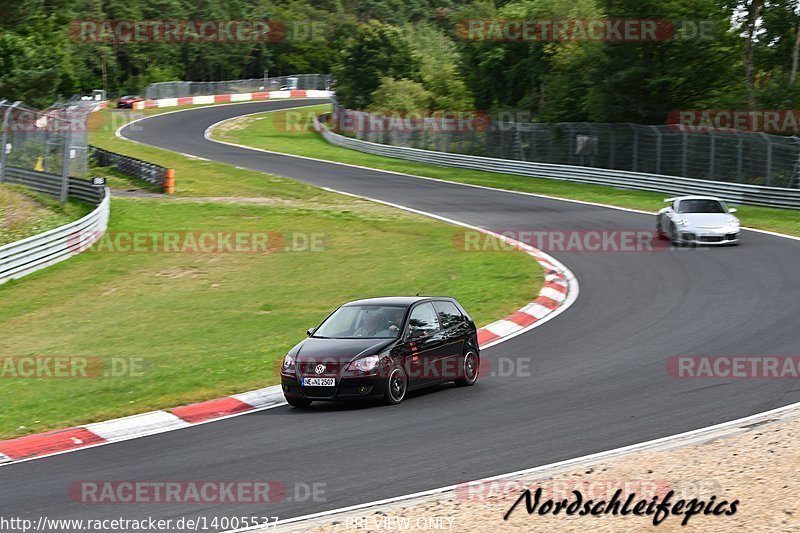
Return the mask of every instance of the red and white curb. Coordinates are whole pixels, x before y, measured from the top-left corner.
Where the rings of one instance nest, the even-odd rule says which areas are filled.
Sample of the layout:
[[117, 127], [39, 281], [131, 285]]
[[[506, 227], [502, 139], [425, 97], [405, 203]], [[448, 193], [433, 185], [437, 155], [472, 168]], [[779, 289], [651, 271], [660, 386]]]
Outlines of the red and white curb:
[[277, 99], [300, 98], [326, 98], [332, 95], [334, 91], [322, 90], [286, 90], [282, 91], [269, 91], [227, 94], [211, 95], [145, 100], [134, 103], [134, 109], [162, 108], [183, 105], [202, 105]]
[[162, 411], [156, 411], [70, 428], [31, 435], [9, 440], [0, 441], [0, 465], [63, 453], [89, 447], [132, 439], [165, 432], [279, 406], [286, 403], [279, 385], [266, 388]]
[[[65, 429], [0, 441], [0, 465], [29, 460], [95, 446], [138, 438], [284, 405], [285, 401], [280, 385], [165, 410], [156, 411]], [[527, 245], [480, 228], [473, 228], [512, 244], [534, 257], [546, 271], [545, 283], [536, 299], [515, 313], [478, 330], [479, 345], [484, 349], [529, 330], [553, 317], [573, 302], [577, 296], [578, 288], [577, 282], [569, 270], [551, 257]]]
[[[0, 466], [161, 433], [281, 406], [285, 404], [281, 387], [277, 385], [231, 396], [165, 410], [154, 411], [92, 424], [0, 441]], [[568, 308], [578, 298], [579, 284], [569, 269], [549, 255], [529, 245], [492, 231], [438, 215], [381, 200], [323, 187], [329, 191], [372, 201], [460, 226], [492, 236], [532, 256], [545, 271], [545, 282], [536, 299], [511, 315], [479, 329], [478, 336], [480, 348], [485, 349], [524, 333], [547, 322]], [[211, 137], [208, 129], [205, 137]]]
[[508, 241], [535, 258], [545, 272], [545, 283], [536, 299], [516, 312], [503, 319], [484, 326], [478, 330], [478, 338], [480, 346], [484, 348], [494, 345], [499, 341], [526, 331], [536, 323], [544, 320], [567, 303], [573, 301], [577, 291], [577, 283], [571, 273], [562, 265], [546, 254], [530, 246], [503, 237], [497, 234], [488, 233]]

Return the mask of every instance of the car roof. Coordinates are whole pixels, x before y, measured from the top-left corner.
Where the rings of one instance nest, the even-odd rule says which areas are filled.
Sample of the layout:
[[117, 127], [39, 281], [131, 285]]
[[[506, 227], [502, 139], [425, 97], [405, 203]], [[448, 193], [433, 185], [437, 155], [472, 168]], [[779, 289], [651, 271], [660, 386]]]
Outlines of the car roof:
[[410, 306], [417, 302], [429, 300], [455, 300], [450, 297], [415, 296], [392, 296], [390, 297], [379, 297], [356, 300], [344, 304], [344, 306], [357, 305], [381, 305]]

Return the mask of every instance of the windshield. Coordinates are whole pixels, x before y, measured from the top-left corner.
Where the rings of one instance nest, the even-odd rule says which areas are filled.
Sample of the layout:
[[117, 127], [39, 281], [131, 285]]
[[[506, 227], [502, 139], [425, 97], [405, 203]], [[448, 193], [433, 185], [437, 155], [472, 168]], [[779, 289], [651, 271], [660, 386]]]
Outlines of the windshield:
[[314, 332], [312, 336], [319, 338], [348, 339], [353, 338], [397, 338], [401, 330], [406, 308], [402, 306], [362, 305], [350, 305], [341, 307], [325, 320]]
[[727, 211], [726, 207], [720, 201], [709, 199], [690, 199], [680, 201], [678, 213], [726, 213]]

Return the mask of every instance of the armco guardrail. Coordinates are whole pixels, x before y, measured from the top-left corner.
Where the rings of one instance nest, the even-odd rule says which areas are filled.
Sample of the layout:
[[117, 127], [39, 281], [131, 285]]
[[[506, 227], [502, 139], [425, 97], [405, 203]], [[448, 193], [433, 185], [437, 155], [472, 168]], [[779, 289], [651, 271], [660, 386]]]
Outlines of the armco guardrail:
[[[94, 186], [88, 181], [71, 178], [69, 184], [69, 195], [74, 198], [96, 203], [97, 207], [89, 214], [79, 220], [34, 236], [18, 241], [0, 247], [0, 284], [12, 279], [16, 279], [66, 259], [89, 247], [105, 233], [108, 224], [110, 209], [110, 195], [107, 188]], [[21, 184], [37, 192], [57, 196], [61, 189], [61, 176], [10, 167], [7, 170], [7, 182]]]
[[315, 118], [314, 126], [328, 142], [343, 147], [377, 155], [403, 159], [442, 166], [463, 168], [493, 172], [609, 186], [626, 189], [653, 191], [672, 195], [695, 194], [706, 194], [713, 195], [735, 204], [742, 204], [795, 209], [800, 209], [800, 189], [792, 189], [695, 179], [673, 176], [579, 166], [551, 164], [456, 154], [381, 144], [351, 138], [332, 132], [324, 123], [330, 114], [325, 114]]
[[146, 161], [104, 150], [95, 146], [90, 146], [90, 158], [96, 166], [107, 167], [111, 167], [122, 173], [142, 180], [152, 184], [161, 186], [167, 189], [167, 179], [169, 175], [169, 169]]

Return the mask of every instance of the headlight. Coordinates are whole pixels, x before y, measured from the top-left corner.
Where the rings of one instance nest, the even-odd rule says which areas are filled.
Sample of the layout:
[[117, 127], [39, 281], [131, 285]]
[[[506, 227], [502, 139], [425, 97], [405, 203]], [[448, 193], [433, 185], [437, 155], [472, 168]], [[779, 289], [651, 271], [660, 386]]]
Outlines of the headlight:
[[293, 358], [289, 355], [287, 354], [284, 359], [283, 362], [282, 367], [282, 371], [287, 372], [294, 372], [295, 368], [295, 362]]
[[354, 361], [350, 364], [350, 369], [366, 372], [373, 370], [377, 366], [380, 359], [378, 355], [373, 355], [358, 359]]
[[677, 225], [683, 227], [687, 226], [689, 223], [689, 221], [684, 218], [679, 218], [681, 217], [675, 219], [676, 226]]
[[732, 217], [727, 220], [727, 224], [730, 226], [738, 227], [740, 226], [740, 222], [737, 218], [733, 217]]

